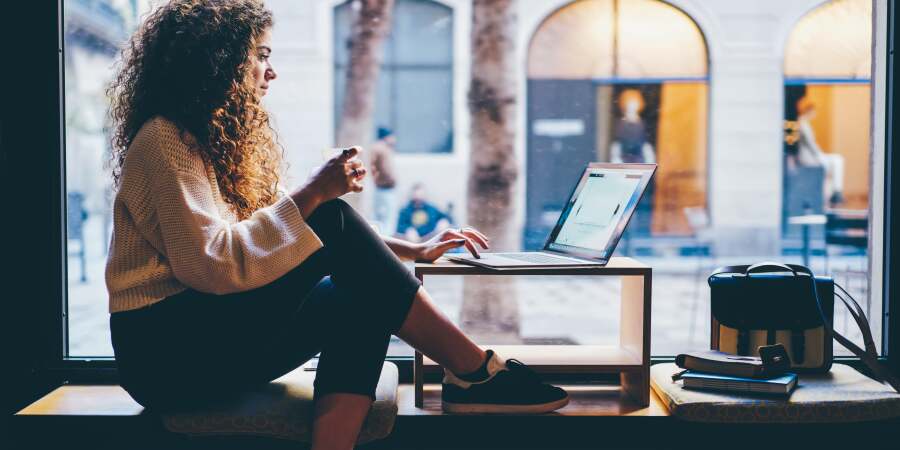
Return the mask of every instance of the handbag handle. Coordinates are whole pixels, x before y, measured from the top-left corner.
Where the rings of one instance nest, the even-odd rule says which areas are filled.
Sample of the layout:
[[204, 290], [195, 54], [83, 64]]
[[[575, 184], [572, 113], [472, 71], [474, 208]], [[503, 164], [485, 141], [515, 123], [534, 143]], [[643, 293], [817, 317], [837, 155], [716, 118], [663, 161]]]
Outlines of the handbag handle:
[[797, 270], [789, 265], [775, 262], [766, 261], [749, 266], [745, 271], [745, 274], [749, 276], [754, 273], [789, 272], [797, 276]]
[[795, 276], [802, 275], [813, 277], [812, 272], [806, 266], [791, 264], [786, 264], [770, 261], [766, 261], [751, 265], [743, 265], [725, 266], [718, 268], [710, 275], [710, 279], [716, 276], [729, 274], [743, 276], [750, 276], [753, 274], [788, 272]]

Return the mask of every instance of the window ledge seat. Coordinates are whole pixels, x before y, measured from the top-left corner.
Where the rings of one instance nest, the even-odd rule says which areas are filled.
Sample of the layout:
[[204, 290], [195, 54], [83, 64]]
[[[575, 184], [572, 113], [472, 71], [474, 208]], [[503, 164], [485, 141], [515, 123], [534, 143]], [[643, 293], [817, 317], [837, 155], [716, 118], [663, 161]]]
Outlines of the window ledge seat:
[[[833, 425], [721, 424], [703, 424], [684, 421], [671, 416], [661, 399], [652, 391], [649, 407], [637, 407], [615, 386], [591, 385], [563, 386], [571, 393], [571, 403], [557, 413], [544, 415], [463, 415], [444, 414], [440, 408], [440, 386], [426, 384], [424, 408], [413, 407], [414, 388], [412, 384], [400, 384], [397, 390], [397, 418], [390, 437], [364, 445], [363, 449], [498, 448], [595, 448], [599, 445], [621, 448], [722, 448], [724, 441], [732, 448], [759, 447], [762, 438], [808, 445], [858, 445], [861, 435], [875, 442], [900, 438], [900, 421]], [[165, 429], [158, 418], [147, 413], [118, 385], [66, 385], [58, 388], [16, 414], [11, 422], [14, 438], [26, 448], [60, 448], [66, 445], [81, 449], [81, 443], [100, 444], [100, 448], [164, 448], [169, 449], [222, 448], [298, 448], [298, 442], [245, 436], [206, 437], [198, 438], [181, 436]], [[744, 443], [734, 441], [735, 436], [749, 433], [756, 437]]]

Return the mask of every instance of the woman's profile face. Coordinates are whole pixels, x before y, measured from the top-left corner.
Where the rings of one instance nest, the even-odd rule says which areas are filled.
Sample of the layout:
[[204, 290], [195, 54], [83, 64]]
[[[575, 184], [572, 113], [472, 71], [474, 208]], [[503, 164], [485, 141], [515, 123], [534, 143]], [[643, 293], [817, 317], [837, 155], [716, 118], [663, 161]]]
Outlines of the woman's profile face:
[[254, 84], [260, 97], [265, 95], [271, 81], [277, 78], [277, 74], [271, 64], [269, 58], [272, 51], [271, 46], [271, 35], [270, 30], [267, 30], [257, 39], [255, 48], [251, 54], [251, 70]]

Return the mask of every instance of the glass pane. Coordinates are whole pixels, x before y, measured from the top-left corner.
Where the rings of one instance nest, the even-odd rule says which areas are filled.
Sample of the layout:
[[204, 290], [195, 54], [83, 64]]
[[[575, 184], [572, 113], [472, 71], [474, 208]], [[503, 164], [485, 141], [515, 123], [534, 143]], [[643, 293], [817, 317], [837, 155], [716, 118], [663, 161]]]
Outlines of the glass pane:
[[[449, 152], [452, 148], [452, 85], [451, 74], [444, 70], [398, 70], [394, 73], [396, 81], [394, 101], [389, 103], [396, 105], [396, 116], [395, 128], [397, 136], [397, 151], [407, 153], [434, 153]], [[424, 103], [420, 95], [425, 92], [429, 93], [431, 103]]]
[[334, 60], [337, 65], [346, 65], [349, 60], [349, 47], [351, 27], [354, 14], [354, 8], [352, 0], [337, 6], [334, 10]]
[[[784, 142], [785, 168], [784, 174], [783, 237], [785, 250], [799, 252], [814, 270], [830, 274], [862, 305], [874, 324], [873, 329], [876, 345], [881, 346], [880, 316], [883, 305], [869, 297], [869, 218], [871, 181], [872, 83], [870, 78], [872, 59], [872, 2], [867, 0], [834, 0], [810, 11], [794, 27], [787, 42], [784, 64], [785, 77], [784, 100], [785, 133]], [[861, 344], [860, 333], [847, 314], [840, 310], [835, 320], [836, 329]], [[796, 225], [804, 217], [824, 217], [824, 224]], [[849, 351], [838, 345], [835, 353], [849, 355]]]
[[[400, 64], [405, 65], [449, 65], [452, 60], [452, 10], [448, 7], [429, 0], [397, 0], [393, 10], [392, 25], [388, 38], [385, 42], [382, 63], [386, 65]], [[358, 3], [349, 1], [336, 6], [334, 15], [335, 27], [334, 31], [335, 41], [335, 62], [340, 65], [347, 64], [349, 57], [348, 47], [353, 21], [360, 7]]]
[[872, 44], [872, 0], [843, 0], [828, 2], [805, 15], [792, 30], [789, 36], [785, 50], [784, 72], [787, 77], [854, 79], [869, 79], [871, 70]]
[[452, 33], [452, 9], [432, 1], [410, 0], [400, 0], [396, 2], [392, 36], [393, 60], [389, 63], [401, 65], [449, 65], [452, 61], [452, 48], [453, 44]]
[[[361, 7], [359, 1], [351, 0], [343, 3], [334, 8], [334, 62], [338, 65], [345, 65], [349, 62], [352, 27]], [[394, 41], [393, 36], [396, 32], [392, 29], [389, 33], [385, 41], [382, 46], [382, 64], [387, 65], [393, 64], [394, 60]]]
[[107, 295], [104, 271], [112, 224], [111, 212], [112, 186], [106, 166], [109, 145], [105, 130], [108, 102], [105, 89], [113, 74], [112, 68], [119, 48], [136, 26], [140, 15], [148, 9], [147, 2], [66, 0], [64, 4], [65, 14], [65, 90], [67, 223], [68, 273], [68, 306], [69, 354], [73, 356], [112, 356], [112, 349], [109, 335]]
[[[620, 343], [621, 285], [618, 277], [535, 276], [530, 277], [427, 275], [424, 284], [444, 313], [456, 324], [461, 327], [479, 344], [518, 345], [584, 345], [618, 347]], [[472, 285], [489, 286], [492, 292], [509, 291], [514, 295], [487, 298], [482, 295], [472, 295]], [[399, 342], [395, 342], [395, 350], [410, 352]]]
[[571, 3], [554, 12], [541, 23], [530, 44], [528, 69], [529, 79], [567, 79], [664, 78], [668, 79], [705, 77], [707, 72], [707, 56], [704, 38], [696, 24], [684, 13], [676, 8], [654, 0], [633, 0], [625, 2], [614, 0], [584, 0]]
[[[873, 105], [884, 100], [871, 84], [872, 9], [867, 0], [833, 0], [809, 11], [807, 0], [791, 0], [736, 10], [726, 2], [703, 3], [709, 12], [702, 21], [668, 2], [656, 0], [574, 0], [562, 6], [535, 0], [519, 1], [514, 66], [513, 113], [509, 116], [473, 117], [468, 100], [472, 66], [469, 35], [459, 36], [452, 19], [472, 20], [446, 1], [397, 0], [390, 37], [385, 43], [385, 64], [379, 69], [368, 149], [377, 144], [376, 128], [393, 129], [393, 188], [369, 182], [363, 194], [352, 200], [360, 212], [387, 233], [414, 241], [453, 225], [473, 224], [473, 210], [491, 213], [482, 223], [508, 223], [500, 232], [512, 237], [506, 250], [540, 250], [585, 164], [592, 161], [655, 161], [660, 167], [615, 255], [629, 256], [653, 267], [652, 353], [664, 355], [708, 347], [710, 330], [708, 275], [718, 266], [771, 260], [809, 264], [815, 273], [832, 275], [852, 293], [877, 325], [883, 300], [869, 295], [871, 257], [869, 232], [877, 158], [870, 135], [885, 119], [873, 116]], [[104, 268], [111, 229], [111, 184], [107, 175], [106, 94], [118, 48], [153, 2], [122, 0], [65, 0], [66, 147], [70, 355], [111, 355]], [[266, 0], [275, 17], [272, 62], [279, 74], [264, 101], [290, 163], [284, 187], [289, 190], [303, 183], [335, 143], [350, 60], [345, 48], [355, 2]], [[481, 343], [613, 345], [622, 331], [617, 282], [569, 277], [508, 277], [506, 282], [426, 276], [426, 285], [440, 309]], [[480, 191], [472, 167], [478, 156], [503, 147], [516, 169], [506, 203], [512, 208], [501, 218], [497, 200]], [[477, 120], [499, 120], [512, 131], [512, 144], [476, 141]], [[854, 325], [839, 308], [836, 329], [854, 335]], [[391, 354], [411, 354], [410, 348], [395, 340]], [[454, 54], [454, 42], [468, 46]]]
[[[394, 70], [384, 70], [380, 71], [376, 85], [376, 97], [375, 110], [373, 120], [376, 128], [381, 127], [385, 127], [396, 130], [398, 121], [397, 118], [398, 103], [390, 100], [393, 98], [392, 93], [394, 91], [396, 75]], [[335, 101], [334, 120], [337, 124], [340, 120], [340, 115], [344, 100], [344, 92], [346, 87], [344, 82], [346, 75], [346, 68], [343, 66], [336, 66], [334, 71], [335, 81]], [[368, 139], [375, 139], [375, 129]]]
[[618, 76], [637, 78], [657, 77], [678, 78], [703, 77], [707, 72], [707, 60], [706, 43], [698, 27], [687, 14], [672, 6], [662, 5], [656, 0], [617, 1], [618, 17], [616, 21], [618, 32]]
[[[557, 10], [542, 23], [532, 38], [529, 49], [528, 68], [529, 79], [590, 78], [612, 78], [616, 59], [613, 49], [614, 37], [613, 16], [612, 12], [614, 4], [613, 0], [585, 0]], [[558, 51], [563, 47], [567, 51]]]
[[[440, 153], [452, 151], [452, 106], [450, 102], [452, 93], [452, 9], [432, 1], [422, 0], [397, 0], [392, 13], [392, 26], [390, 34], [383, 44], [383, 59], [376, 93], [373, 139], [379, 126], [394, 130], [398, 138], [397, 151], [403, 153]], [[340, 124], [347, 63], [349, 56], [347, 49], [353, 17], [359, 6], [353, 2], [347, 2], [335, 7], [335, 98], [336, 104], [335, 124]], [[422, 95], [428, 96], [428, 101], [423, 101]], [[418, 76], [412, 72], [422, 72]]]

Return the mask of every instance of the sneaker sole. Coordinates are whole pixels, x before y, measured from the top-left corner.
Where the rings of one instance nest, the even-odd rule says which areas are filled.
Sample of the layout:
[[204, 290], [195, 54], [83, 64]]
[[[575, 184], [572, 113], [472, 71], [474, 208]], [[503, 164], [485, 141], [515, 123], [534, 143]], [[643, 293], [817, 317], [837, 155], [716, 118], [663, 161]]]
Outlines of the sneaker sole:
[[495, 414], [538, 414], [552, 412], [565, 406], [570, 402], [568, 397], [551, 402], [540, 404], [529, 404], [525, 405], [509, 404], [481, 404], [453, 403], [442, 401], [442, 407], [443, 411], [451, 413], [472, 413]]

